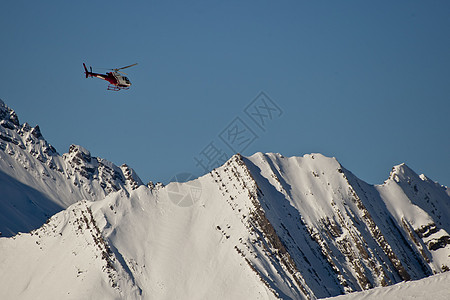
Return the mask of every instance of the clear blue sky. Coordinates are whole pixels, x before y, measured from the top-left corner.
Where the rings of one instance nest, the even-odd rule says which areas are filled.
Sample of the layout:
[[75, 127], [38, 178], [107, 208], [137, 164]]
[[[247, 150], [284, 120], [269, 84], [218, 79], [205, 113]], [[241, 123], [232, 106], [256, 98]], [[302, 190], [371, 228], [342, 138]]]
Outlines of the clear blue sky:
[[[195, 158], [204, 162], [208, 154], [232, 155], [225, 141], [246, 156], [258, 152], [278, 152], [286, 156], [317, 152], [336, 157], [345, 167], [369, 183], [383, 183], [393, 165], [405, 162], [418, 173], [423, 173], [442, 184], [450, 185], [450, 1], [64, 1], [19, 1], [0, 3], [1, 70], [0, 98], [17, 112], [21, 121], [40, 126], [44, 136], [61, 154], [67, 152], [70, 144], [80, 144], [93, 154], [118, 164], [127, 163], [137, 171], [144, 181], [167, 181], [177, 173], [187, 172], [199, 175], [205, 172]], [[126, 70], [133, 85], [129, 91], [111, 92], [106, 90], [107, 82], [97, 79], [84, 79], [82, 62], [95, 67], [114, 68], [136, 63], [140, 65]], [[266, 117], [262, 128], [244, 112], [248, 104], [250, 113], [255, 104]], [[263, 91], [280, 110], [264, 110], [259, 99], [251, 103]]]

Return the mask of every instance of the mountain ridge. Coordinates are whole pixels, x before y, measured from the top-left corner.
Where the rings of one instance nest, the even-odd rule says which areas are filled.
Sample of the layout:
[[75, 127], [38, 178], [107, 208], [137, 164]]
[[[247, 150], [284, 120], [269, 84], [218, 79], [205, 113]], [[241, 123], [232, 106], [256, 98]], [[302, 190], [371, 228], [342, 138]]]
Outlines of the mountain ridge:
[[0, 199], [0, 229], [6, 233], [0, 239], [0, 261], [4, 271], [0, 275], [0, 298], [84, 298], [137, 299], [157, 298], [312, 299], [335, 296], [421, 278], [450, 270], [450, 248], [450, 195], [448, 189], [415, 172], [404, 164], [394, 166], [388, 179], [381, 185], [368, 184], [343, 167], [337, 160], [318, 153], [306, 154], [302, 157], [285, 157], [280, 154], [258, 152], [248, 158], [236, 153], [225, 164], [190, 182], [144, 185], [135, 172], [125, 164], [119, 167], [110, 162], [93, 156], [81, 146], [71, 145], [68, 153], [60, 155], [44, 139], [38, 126], [20, 125], [17, 115], [0, 101], [0, 133], [3, 145], [0, 149], [0, 188], [6, 192]]
[[[32, 127], [27, 123], [20, 124], [17, 114], [0, 99], [0, 168], [9, 181], [18, 181], [35, 190], [38, 195], [31, 197], [49, 203], [51, 209], [42, 208], [42, 212], [37, 216], [31, 212], [26, 216], [21, 217], [17, 223], [22, 225], [5, 228], [0, 221], [0, 232], [9, 235], [22, 231], [28, 231], [36, 228], [36, 222], [39, 218], [42, 226], [46, 219], [57, 211], [56, 207], [63, 209], [76, 202], [84, 199], [89, 200], [100, 200], [110, 193], [121, 190], [130, 191], [143, 184], [141, 180], [134, 170], [125, 164], [119, 167], [104, 159], [91, 156], [90, 152], [78, 145], [70, 145], [68, 153], [60, 155], [53, 146], [46, 141], [41, 132], [39, 126]], [[9, 211], [11, 216], [21, 214], [20, 210], [29, 211], [25, 203], [33, 200], [23, 199], [17, 209], [10, 203], [3, 207], [7, 199], [0, 201], [0, 210]], [[10, 185], [2, 187], [4, 191], [14, 187]], [[31, 224], [26, 224], [27, 217], [34, 220]], [[10, 190], [9, 193], [20, 193], [20, 190]], [[11, 219], [9, 223], [15, 223]]]

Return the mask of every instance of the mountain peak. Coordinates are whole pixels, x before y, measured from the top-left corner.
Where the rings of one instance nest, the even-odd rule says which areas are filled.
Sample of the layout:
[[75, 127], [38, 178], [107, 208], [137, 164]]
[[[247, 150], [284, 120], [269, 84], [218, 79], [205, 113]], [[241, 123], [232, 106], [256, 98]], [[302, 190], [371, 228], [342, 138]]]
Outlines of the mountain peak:
[[13, 110], [10, 108], [0, 99], [0, 120], [3, 121], [11, 122], [13, 124], [17, 126], [19, 126], [19, 120], [17, 115], [14, 110]]
[[67, 161], [71, 161], [78, 165], [83, 161], [87, 163], [90, 163], [92, 158], [91, 154], [88, 150], [81, 146], [72, 144], [69, 148], [69, 151], [67, 155], [65, 155]]
[[404, 163], [401, 163], [401, 164], [393, 166], [392, 171], [391, 169], [390, 175], [388, 180], [393, 180], [397, 182], [402, 181], [409, 181], [413, 178], [419, 178], [418, 174], [414, 172], [411, 168]]

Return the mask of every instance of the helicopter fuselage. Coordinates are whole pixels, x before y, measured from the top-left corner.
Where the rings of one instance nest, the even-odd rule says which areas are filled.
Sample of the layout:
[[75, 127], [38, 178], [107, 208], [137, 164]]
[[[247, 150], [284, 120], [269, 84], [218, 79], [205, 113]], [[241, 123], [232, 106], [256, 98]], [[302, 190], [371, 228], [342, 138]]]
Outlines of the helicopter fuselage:
[[94, 77], [108, 81], [111, 84], [108, 86], [108, 90], [115, 90], [115, 91], [123, 89], [128, 89], [131, 85], [131, 83], [127, 77], [122, 75], [117, 72], [108, 72], [105, 74], [96, 73], [88, 71], [84, 63], [83, 63], [85, 70], [85, 72], [86, 78], [90, 77]]

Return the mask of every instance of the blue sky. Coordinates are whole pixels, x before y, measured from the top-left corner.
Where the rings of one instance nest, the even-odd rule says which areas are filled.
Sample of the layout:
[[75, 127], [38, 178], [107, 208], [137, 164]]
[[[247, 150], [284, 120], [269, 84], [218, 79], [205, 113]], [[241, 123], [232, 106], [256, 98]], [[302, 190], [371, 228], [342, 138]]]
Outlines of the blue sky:
[[[126, 163], [135, 169], [144, 181], [167, 181], [177, 173], [188, 172], [198, 176], [205, 172], [198, 162], [232, 155], [233, 149], [248, 155], [258, 152], [278, 152], [286, 156], [317, 152], [336, 157], [345, 167], [369, 183], [383, 183], [393, 165], [405, 162], [418, 173], [423, 173], [442, 184], [450, 185], [450, 1], [240, 1], [84, 1], [10, 1], [1, 4], [0, 15], [1, 59], [0, 98], [17, 112], [21, 121], [40, 126], [44, 136], [61, 154], [67, 152], [70, 144], [80, 144], [93, 154], [119, 164]], [[97, 68], [114, 68], [136, 63], [140, 65], [126, 70], [133, 85], [129, 91], [112, 92], [106, 90], [107, 82], [97, 79], [84, 79], [82, 62]], [[258, 108], [264, 127], [250, 110]]]

